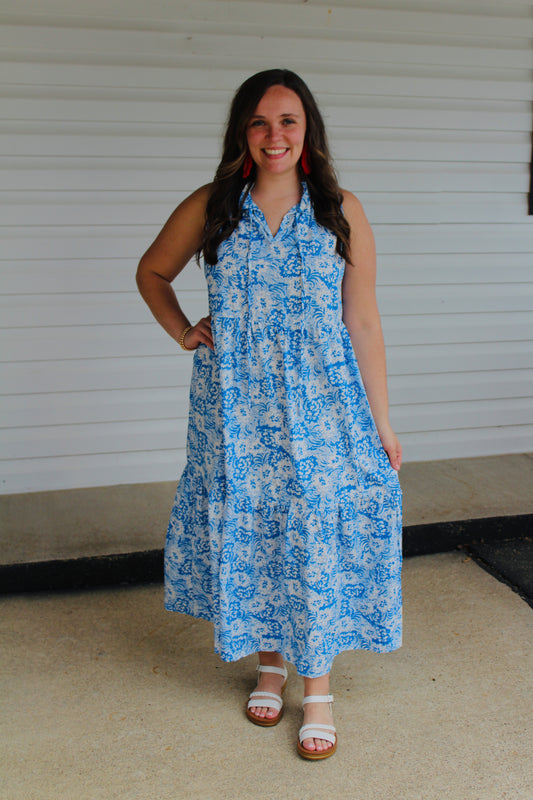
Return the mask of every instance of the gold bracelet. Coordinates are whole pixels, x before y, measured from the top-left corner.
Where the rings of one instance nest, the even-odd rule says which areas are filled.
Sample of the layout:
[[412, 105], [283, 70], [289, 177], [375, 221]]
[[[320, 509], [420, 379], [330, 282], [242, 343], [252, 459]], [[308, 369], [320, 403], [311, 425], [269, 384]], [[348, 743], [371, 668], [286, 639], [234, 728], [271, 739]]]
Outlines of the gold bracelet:
[[190, 351], [196, 349], [194, 348], [188, 348], [185, 344], [184, 340], [187, 333], [191, 330], [193, 326], [190, 325], [185, 328], [178, 339], [178, 343], [183, 350]]

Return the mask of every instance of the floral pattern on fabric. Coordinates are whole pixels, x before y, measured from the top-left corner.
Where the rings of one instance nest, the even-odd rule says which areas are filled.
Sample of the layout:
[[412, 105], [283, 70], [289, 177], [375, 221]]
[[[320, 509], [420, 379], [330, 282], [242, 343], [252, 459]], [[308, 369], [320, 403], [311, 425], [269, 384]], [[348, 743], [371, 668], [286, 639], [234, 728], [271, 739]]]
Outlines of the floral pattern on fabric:
[[316, 222], [305, 184], [301, 201], [287, 213], [275, 237], [249, 194], [244, 201], [242, 220], [230, 238], [221, 244], [217, 266], [205, 265], [215, 352], [202, 345], [194, 355], [187, 448], [187, 465], [179, 483], [169, 525], [165, 553], [165, 604], [168, 609], [213, 621], [215, 632], [215, 651], [230, 662], [260, 650], [280, 652], [303, 675], [314, 678], [329, 672], [335, 655], [350, 648], [386, 652], [401, 645], [401, 493], [397, 477], [378, 438], [347, 329], [342, 322], [341, 286], [345, 263], [336, 252], [334, 235]]

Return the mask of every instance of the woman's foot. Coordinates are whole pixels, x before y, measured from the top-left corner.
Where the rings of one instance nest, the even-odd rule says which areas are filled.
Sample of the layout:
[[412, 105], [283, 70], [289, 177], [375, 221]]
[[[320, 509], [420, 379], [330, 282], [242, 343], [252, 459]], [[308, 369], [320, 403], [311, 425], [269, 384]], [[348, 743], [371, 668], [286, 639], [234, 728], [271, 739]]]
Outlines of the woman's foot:
[[[329, 726], [333, 726], [333, 718], [329, 702], [306, 702], [303, 707], [304, 713], [303, 726], [310, 725], [319, 726], [324, 725]], [[329, 674], [319, 678], [313, 679], [304, 678], [304, 696], [329, 696]], [[313, 737], [303, 739], [301, 743], [302, 749], [312, 754], [325, 754], [334, 748], [334, 743], [326, 739]]]
[[[257, 694], [257, 700], [259, 703], [262, 699], [265, 704], [269, 694], [275, 695], [280, 698], [286, 682], [286, 672], [283, 674], [260, 671], [257, 685], [253, 695]], [[264, 704], [255, 706], [248, 705], [247, 709], [249, 718], [253, 721], [257, 720], [259, 725], [261, 720], [268, 724], [276, 723], [281, 717], [282, 711], [279, 702], [272, 705], [268, 705]], [[285, 670], [283, 659], [281, 655], [276, 653], [259, 653], [259, 666], [272, 667]], [[261, 693], [268, 693], [267, 697], [262, 698]]]
[[[329, 726], [333, 726], [333, 717], [330, 708], [329, 703], [313, 703], [311, 702], [304, 705], [304, 713], [303, 726], [309, 725], [318, 726], [319, 730], [321, 725]], [[317, 738], [306, 738], [301, 741], [303, 749], [311, 753], [321, 754], [333, 749], [334, 743], [328, 740]]]

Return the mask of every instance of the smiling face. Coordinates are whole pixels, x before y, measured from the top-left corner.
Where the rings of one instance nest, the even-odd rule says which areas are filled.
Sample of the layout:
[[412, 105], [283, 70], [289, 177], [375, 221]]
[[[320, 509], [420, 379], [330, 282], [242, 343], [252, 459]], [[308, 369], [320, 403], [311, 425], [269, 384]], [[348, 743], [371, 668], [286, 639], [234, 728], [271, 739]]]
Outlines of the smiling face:
[[251, 156], [259, 171], [264, 171], [270, 174], [283, 174], [296, 170], [305, 140], [306, 124], [305, 112], [299, 96], [293, 91], [281, 85], [273, 85], [265, 92], [248, 124], [246, 133], [248, 146]]

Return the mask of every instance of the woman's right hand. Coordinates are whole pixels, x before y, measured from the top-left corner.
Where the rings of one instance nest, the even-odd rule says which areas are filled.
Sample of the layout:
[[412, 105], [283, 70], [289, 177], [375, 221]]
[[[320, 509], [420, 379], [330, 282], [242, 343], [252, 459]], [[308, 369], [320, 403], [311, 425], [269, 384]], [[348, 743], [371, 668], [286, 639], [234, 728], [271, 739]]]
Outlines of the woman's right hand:
[[211, 327], [211, 318], [209, 314], [208, 316], [201, 318], [196, 325], [192, 326], [185, 336], [183, 341], [186, 348], [190, 350], [196, 350], [200, 344], [204, 344], [214, 351], [214, 346]]
[[389, 422], [378, 427], [378, 432], [383, 448], [387, 454], [391, 466], [394, 470], [399, 471], [402, 463], [402, 447]]

